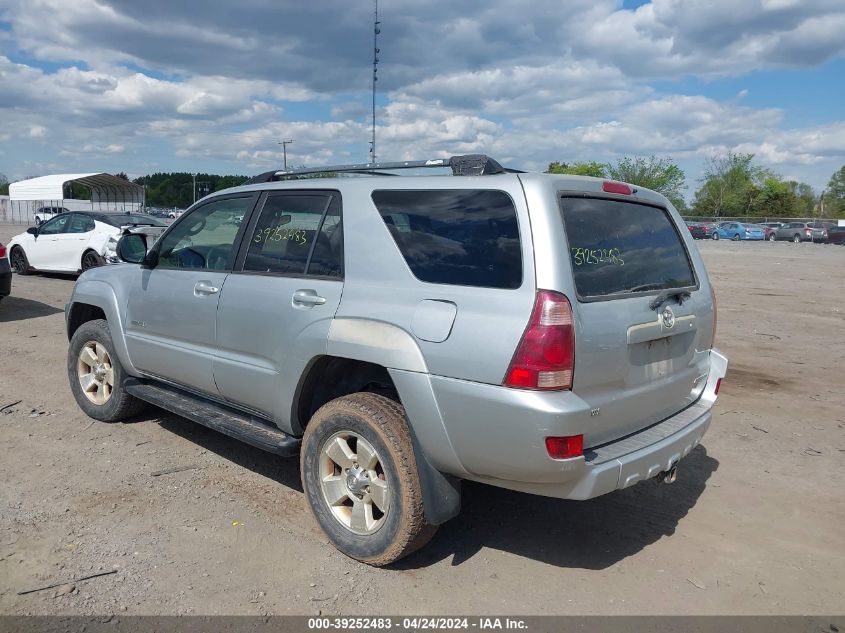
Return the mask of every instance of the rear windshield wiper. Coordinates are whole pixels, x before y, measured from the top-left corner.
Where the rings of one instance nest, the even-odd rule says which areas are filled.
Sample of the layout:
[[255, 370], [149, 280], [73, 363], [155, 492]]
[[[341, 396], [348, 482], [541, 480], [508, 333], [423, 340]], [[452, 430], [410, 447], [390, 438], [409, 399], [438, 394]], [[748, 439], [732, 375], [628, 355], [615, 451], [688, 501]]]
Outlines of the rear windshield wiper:
[[658, 310], [669, 298], [676, 297], [678, 305], [682, 305], [685, 300], [690, 298], [691, 296], [689, 291], [682, 289], [668, 289], [663, 291], [650, 302], [649, 307], [652, 310]]

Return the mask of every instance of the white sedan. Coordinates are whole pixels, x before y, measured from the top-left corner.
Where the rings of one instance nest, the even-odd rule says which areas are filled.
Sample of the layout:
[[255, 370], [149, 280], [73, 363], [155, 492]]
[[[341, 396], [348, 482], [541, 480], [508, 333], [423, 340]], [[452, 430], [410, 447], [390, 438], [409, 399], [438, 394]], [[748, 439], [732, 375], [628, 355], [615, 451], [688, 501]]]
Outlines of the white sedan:
[[14, 271], [22, 275], [35, 271], [76, 273], [114, 260], [114, 250], [117, 242], [124, 229], [139, 226], [161, 227], [162, 232], [167, 224], [147, 214], [124, 213], [68, 212], [52, 218], [38, 227], [30, 227], [26, 232], [16, 236], [8, 243], [9, 260]]

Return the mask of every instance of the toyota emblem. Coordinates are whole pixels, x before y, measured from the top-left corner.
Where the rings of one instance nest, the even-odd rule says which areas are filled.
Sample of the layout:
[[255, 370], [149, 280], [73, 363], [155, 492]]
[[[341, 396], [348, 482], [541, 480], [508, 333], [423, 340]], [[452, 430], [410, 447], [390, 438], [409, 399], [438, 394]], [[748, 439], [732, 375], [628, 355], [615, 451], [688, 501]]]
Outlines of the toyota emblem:
[[661, 315], [662, 322], [665, 328], [670, 329], [674, 326], [675, 322], [675, 316], [670, 306], [666, 306], [663, 311]]

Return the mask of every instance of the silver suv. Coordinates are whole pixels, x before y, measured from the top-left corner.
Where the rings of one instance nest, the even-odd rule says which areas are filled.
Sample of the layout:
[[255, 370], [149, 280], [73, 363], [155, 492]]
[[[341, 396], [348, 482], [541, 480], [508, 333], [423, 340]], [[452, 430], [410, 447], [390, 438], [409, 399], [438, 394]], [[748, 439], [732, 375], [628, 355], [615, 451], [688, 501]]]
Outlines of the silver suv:
[[[80, 276], [66, 310], [69, 382], [78, 405], [95, 420], [119, 421], [149, 402], [278, 455], [299, 455], [303, 488], [315, 518], [338, 550], [372, 565], [386, 565], [424, 545], [440, 525], [460, 512], [460, 480], [473, 480], [520, 491], [568, 499], [589, 499], [652, 478], [674, 481], [677, 463], [702, 440], [728, 361], [713, 348], [716, 319], [715, 299], [701, 258], [675, 208], [660, 194], [614, 181], [506, 170], [489, 158], [477, 155], [430, 161], [373, 164], [269, 173], [199, 201], [151, 245], [139, 233], [122, 237], [117, 252], [127, 264], [89, 270]], [[452, 175], [419, 175], [423, 167], [451, 168]], [[419, 168], [414, 175], [395, 175], [404, 167]]]

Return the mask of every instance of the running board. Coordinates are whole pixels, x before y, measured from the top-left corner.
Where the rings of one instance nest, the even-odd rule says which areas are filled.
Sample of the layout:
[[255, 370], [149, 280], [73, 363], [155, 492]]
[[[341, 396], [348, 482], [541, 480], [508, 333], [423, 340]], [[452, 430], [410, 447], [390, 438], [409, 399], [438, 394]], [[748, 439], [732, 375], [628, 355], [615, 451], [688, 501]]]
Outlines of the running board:
[[163, 384], [146, 382], [133, 378], [128, 378], [124, 384], [126, 392], [139, 399], [186, 418], [263, 450], [282, 456], [296, 455], [299, 451], [300, 439], [293, 437], [255, 416], [247, 414], [205, 398]]

